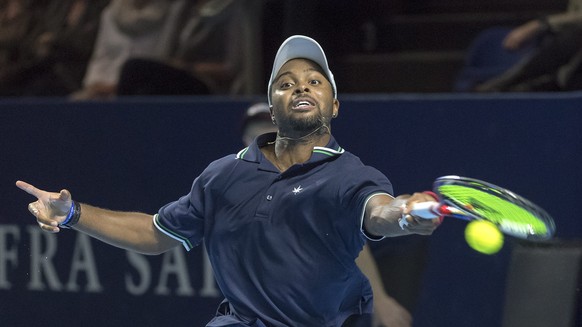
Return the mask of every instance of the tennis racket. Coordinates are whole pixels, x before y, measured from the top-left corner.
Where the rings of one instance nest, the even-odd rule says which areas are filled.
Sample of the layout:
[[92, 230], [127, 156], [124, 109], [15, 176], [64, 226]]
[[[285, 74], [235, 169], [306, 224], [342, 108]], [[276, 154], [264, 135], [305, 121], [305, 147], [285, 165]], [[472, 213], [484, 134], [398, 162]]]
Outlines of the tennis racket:
[[[504, 188], [482, 181], [470, 178], [455, 176], [444, 176], [436, 179], [433, 185], [433, 190], [438, 197], [439, 201], [418, 203], [413, 205], [410, 214], [416, 217], [431, 219], [442, 216], [457, 218], [469, 221], [474, 220], [486, 220], [492, 222], [504, 233], [518, 238], [530, 240], [546, 240], [552, 238], [555, 232], [554, 220], [546, 211], [524, 198]], [[409, 223], [404, 217], [399, 221], [402, 228]]]

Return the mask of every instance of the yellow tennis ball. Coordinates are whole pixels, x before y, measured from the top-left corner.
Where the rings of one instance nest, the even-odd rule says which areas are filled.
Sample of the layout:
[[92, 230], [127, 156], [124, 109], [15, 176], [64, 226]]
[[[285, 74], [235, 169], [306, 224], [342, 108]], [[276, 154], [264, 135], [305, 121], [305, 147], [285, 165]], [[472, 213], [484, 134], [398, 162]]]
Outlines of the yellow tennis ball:
[[466, 226], [465, 233], [465, 238], [470, 247], [481, 253], [491, 255], [497, 253], [502, 248], [504, 241], [504, 237], [503, 235], [496, 225], [488, 221], [480, 220], [476, 220], [471, 222]]

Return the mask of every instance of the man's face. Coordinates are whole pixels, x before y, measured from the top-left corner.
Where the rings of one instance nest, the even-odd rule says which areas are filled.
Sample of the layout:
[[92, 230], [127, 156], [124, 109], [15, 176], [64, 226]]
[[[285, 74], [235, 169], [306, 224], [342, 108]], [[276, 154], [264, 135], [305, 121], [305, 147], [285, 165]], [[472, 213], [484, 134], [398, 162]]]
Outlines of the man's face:
[[330, 119], [338, 113], [339, 103], [334, 97], [332, 87], [319, 65], [307, 59], [293, 59], [284, 64], [279, 71], [272, 85], [272, 97], [273, 113], [280, 131], [290, 135], [304, 131], [311, 131], [319, 127], [323, 124], [329, 125]]

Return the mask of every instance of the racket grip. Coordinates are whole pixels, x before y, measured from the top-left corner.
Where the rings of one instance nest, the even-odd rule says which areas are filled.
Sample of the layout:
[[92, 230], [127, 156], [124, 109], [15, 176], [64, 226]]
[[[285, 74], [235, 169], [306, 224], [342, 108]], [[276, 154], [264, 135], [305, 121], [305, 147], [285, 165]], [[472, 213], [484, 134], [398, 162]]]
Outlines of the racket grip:
[[422, 202], [413, 204], [411, 210], [410, 215], [418, 217], [425, 219], [432, 219], [437, 218], [443, 215], [442, 206], [440, 203], [433, 201], [429, 201], [427, 202]]
[[410, 214], [403, 214], [399, 221], [399, 225], [402, 229], [409, 224], [406, 218], [409, 216], [413, 216], [418, 217], [425, 219], [430, 219], [442, 217], [445, 212], [443, 212], [443, 206], [439, 202], [433, 201], [424, 202], [418, 203], [413, 204]]

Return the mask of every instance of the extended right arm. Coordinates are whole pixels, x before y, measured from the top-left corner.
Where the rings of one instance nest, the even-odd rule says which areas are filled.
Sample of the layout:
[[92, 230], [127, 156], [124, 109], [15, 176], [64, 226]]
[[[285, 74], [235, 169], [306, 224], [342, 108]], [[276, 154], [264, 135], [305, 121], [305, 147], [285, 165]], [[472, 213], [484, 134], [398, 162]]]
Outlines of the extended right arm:
[[[103, 209], [81, 203], [79, 220], [72, 228], [116, 247], [145, 254], [157, 254], [162, 253], [180, 244], [180, 243], [161, 232], [154, 226], [152, 215], [136, 212], [122, 212]], [[21, 181], [17, 181], [16, 186], [37, 198], [37, 201], [30, 203], [28, 207], [30, 212], [35, 216], [39, 225], [43, 230], [55, 233], [60, 231], [61, 225], [65, 220], [73, 203], [70, 193], [66, 190], [56, 193], [47, 192]]]

